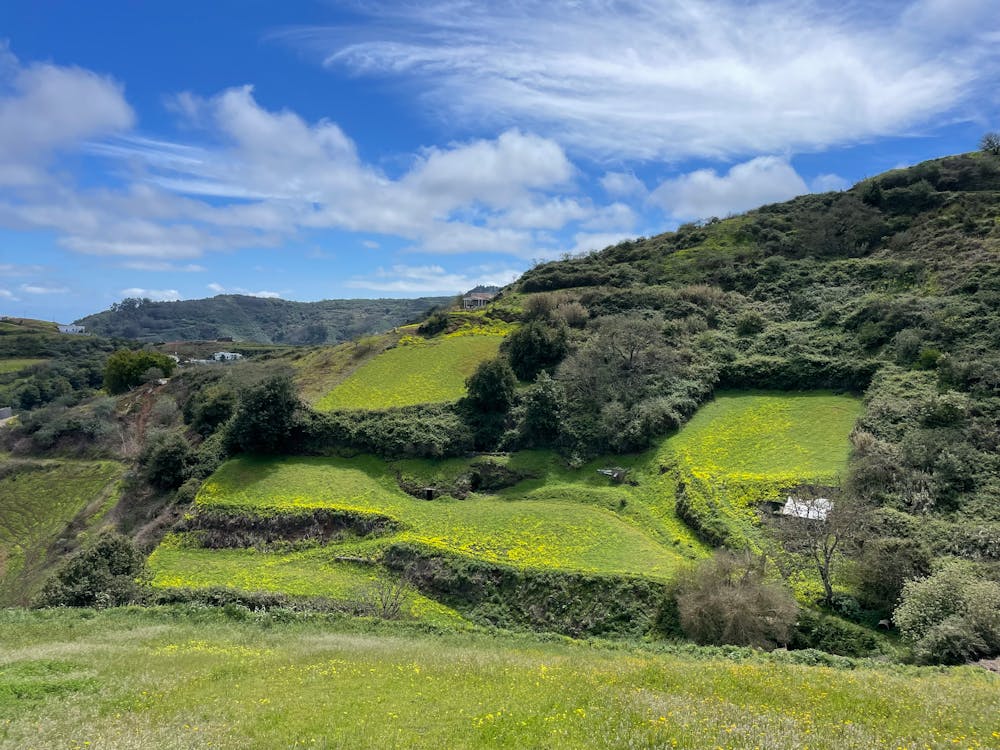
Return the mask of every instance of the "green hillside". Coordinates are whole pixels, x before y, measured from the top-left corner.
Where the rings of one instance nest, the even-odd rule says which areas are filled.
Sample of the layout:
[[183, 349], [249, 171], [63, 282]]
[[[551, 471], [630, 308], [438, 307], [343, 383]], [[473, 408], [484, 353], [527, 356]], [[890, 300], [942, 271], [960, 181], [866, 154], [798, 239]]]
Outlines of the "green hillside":
[[452, 297], [428, 297], [409, 299], [377, 299], [327, 300], [309, 303], [239, 295], [220, 295], [208, 299], [162, 302], [129, 298], [106, 311], [90, 315], [77, 321], [93, 333], [104, 336], [118, 336], [147, 342], [197, 340], [230, 337], [238, 341], [308, 345], [336, 343], [392, 328], [422, 317], [433, 307], [450, 304]]
[[427, 634], [406, 628], [330, 620], [281, 622], [265, 614], [239, 621], [200, 609], [148, 611], [0, 613], [0, 748], [108, 747], [215, 748], [338, 747], [363, 748], [620, 748], [624, 747], [877, 749], [920, 748], [996, 748], [1000, 739], [995, 718], [1000, 714], [1000, 678], [983, 670], [914, 669], [864, 663], [852, 668], [796, 664], [793, 654], [769, 657], [747, 649], [707, 652], [584, 644], [480, 634]]
[[[387, 461], [379, 458], [243, 457], [230, 460], [203, 484], [191, 518], [223, 516], [232, 528], [257, 527], [267, 519], [324, 510], [352, 514], [369, 523], [391, 523], [384, 531], [296, 549], [217, 549], [204, 547], [203, 531], [171, 534], [149, 558], [157, 588], [216, 587], [348, 600], [357, 599], [371, 577], [387, 575], [382, 567], [358, 568], [355, 559], [383, 563], [387, 553], [401, 545], [415, 545], [427, 553], [537, 571], [671, 579], [681, 565], [704, 556], [707, 550], [675, 512], [678, 484], [709, 476], [743, 490], [726, 497], [720, 516], [733, 532], [754, 537], [761, 502], [779, 499], [781, 491], [800, 482], [834, 481], [846, 468], [848, 436], [860, 409], [857, 399], [827, 394], [731, 394], [720, 395], [677, 434], [643, 454], [599, 459], [573, 470], [548, 451], [526, 451], [488, 460], [487, 466], [509, 474], [508, 487], [469, 493], [468, 477], [484, 472], [482, 459]], [[422, 620], [442, 616], [414, 591], [408, 591], [409, 612]], [[596, 470], [617, 463], [629, 469], [629, 483], [613, 484]], [[435, 488], [432, 501], [405, 492], [426, 487]], [[680, 471], [664, 472], [663, 466], [682, 467]]]
[[337, 409], [378, 409], [458, 400], [465, 392], [465, 381], [480, 363], [496, 356], [503, 337], [488, 335], [464, 335], [428, 340], [411, 337], [360, 366], [330, 392], [315, 403], [316, 408], [322, 411]]
[[82, 514], [99, 515], [118, 499], [112, 490], [122, 473], [122, 465], [112, 462], [52, 461], [41, 462], [8, 460], [0, 464], [0, 604], [23, 604], [33, 596], [51, 569], [50, 548], [68, 529], [69, 523]]

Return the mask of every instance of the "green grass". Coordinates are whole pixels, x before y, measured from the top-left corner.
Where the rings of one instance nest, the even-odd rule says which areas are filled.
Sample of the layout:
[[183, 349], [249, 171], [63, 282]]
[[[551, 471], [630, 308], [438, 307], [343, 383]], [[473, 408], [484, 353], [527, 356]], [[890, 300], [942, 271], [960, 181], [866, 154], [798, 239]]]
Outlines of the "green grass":
[[59, 461], [37, 462], [5, 462], [0, 468], [3, 472], [0, 482], [0, 605], [24, 602], [37, 591], [46, 568], [46, 552], [77, 515], [86, 510], [96, 514], [102, 509], [93, 506], [111, 498], [112, 487], [122, 473], [122, 466], [113, 462]]
[[444, 496], [433, 501], [418, 500], [400, 491], [389, 465], [379, 459], [365, 456], [353, 458], [238, 458], [226, 463], [204, 484], [196, 505], [237, 507], [253, 514], [281, 508], [331, 508], [384, 514], [398, 520], [407, 530], [389, 539], [421, 543], [441, 550], [489, 561], [540, 569], [555, 569], [607, 573], [640, 573], [655, 577], [666, 577], [677, 567], [682, 552], [659, 543], [642, 529], [599, 503], [578, 501], [584, 487], [578, 487], [574, 497], [532, 497], [530, 485], [519, 498], [516, 491], [499, 496], [471, 495], [463, 501]]
[[435, 748], [809, 748], [813, 750], [871, 750], [883, 748], [996, 748], [1000, 743], [1000, 677], [974, 668], [945, 669], [808, 667], [745, 652], [730, 657], [684, 648], [664, 651], [472, 633], [424, 634], [413, 627], [322, 619], [281, 622], [266, 614], [243, 623], [203, 609], [0, 612], [0, 748], [161, 748]]
[[787, 492], [799, 484], [836, 485], [846, 472], [850, 447], [849, 436], [861, 411], [861, 401], [853, 397], [822, 392], [794, 393], [772, 392], [732, 392], [721, 394], [701, 408], [679, 433], [664, 442], [657, 455], [659, 464], [676, 468], [672, 481], [682, 481], [691, 504], [704, 516], [714, 517], [728, 529], [730, 545], [755, 544], [758, 537], [759, 503], [784, 500]]
[[811, 478], [832, 478], [846, 471], [849, 448], [848, 437], [861, 411], [860, 399], [827, 393], [731, 392], [721, 394], [701, 408], [677, 435], [667, 442], [665, 447], [676, 454], [695, 474], [736, 479], [779, 479], [793, 482]]
[[[472, 494], [460, 500], [446, 495], [427, 502], [402, 492], [396, 476], [415, 486], [448, 487], [469, 470], [474, 459], [384, 461], [375, 457], [333, 458], [299, 457], [272, 458], [242, 457], [227, 462], [203, 486], [194, 508], [224, 507], [255, 516], [285, 509], [330, 508], [392, 517], [404, 530], [385, 536], [292, 553], [217, 552], [168, 543], [150, 558], [158, 585], [224, 586], [319, 596], [348, 596], [352, 579], [342, 567], [325, 563], [333, 555], [377, 558], [390, 542], [411, 542], [465, 557], [531, 569], [642, 576], [668, 580], [687, 561], [704, 556], [708, 550], [676, 513], [677, 481], [685, 481], [687, 493], [702, 494], [710, 509], [746, 538], [756, 538], [757, 502], [777, 498], [781, 489], [803, 481], [833, 478], [846, 464], [849, 432], [860, 408], [856, 399], [828, 394], [725, 393], [707, 405], [682, 430], [641, 455], [601, 458], [575, 470], [567, 467], [552, 451], [523, 452], [497, 459], [526, 478], [493, 494]], [[629, 483], [615, 485], [596, 471], [615, 464], [629, 468]]]
[[458, 400], [465, 394], [465, 381], [480, 363], [495, 357], [503, 337], [498, 335], [459, 335], [424, 341], [413, 337], [404, 338], [401, 344], [380, 354], [360, 366], [338, 385], [315, 403], [315, 408], [324, 411], [339, 409], [378, 409]]
[[[373, 585], [378, 581], [395, 582], [382, 568], [335, 560], [336, 552], [328, 548], [316, 548], [286, 552], [266, 553], [251, 549], [203, 549], [184, 545], [181, 535], [172, 535], [154, 551], [149, 561], [150, 568], [155, 572], [154, 586], [163, 587], [205, 588], [218, 586], [247, 591], [279, 592], [292, 596], [320, 596], [337, 601], [358, 602], [373, 594]], [[457, 625], [465, 622], [458, 613], [408, 588], [403, 589], [403, 612], [415, 619], [447, 625]]]
[[10, 358], [12, 359], [0, 359], [0, 374], [18, 372], [34, 365], [45, 363], [48, 360], [40, 359]]

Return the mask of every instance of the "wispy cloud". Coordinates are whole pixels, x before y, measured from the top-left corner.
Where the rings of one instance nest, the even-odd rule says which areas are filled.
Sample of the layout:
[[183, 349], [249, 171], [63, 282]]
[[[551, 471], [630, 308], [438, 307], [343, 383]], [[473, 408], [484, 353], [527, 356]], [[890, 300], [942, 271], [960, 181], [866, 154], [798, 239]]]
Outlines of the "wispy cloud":
[[503, 285], [509, 283], [520, 275], [520, 270], [510, 268], [487, 266], [474, 267], [458, 272], [449, 272], [439, 265], [412, 266], [404, 265], [395, 265], [387, 269], [379, 268], [371, 277], [357, 277], [347, 282], [347, 287], [399, 294], [450, 294], [462, 292], [481, 284], [494, 285]]
[[153, 272], [176, 272], [191, 273], [204, 272], [207, 270], [204, 266], [197, 264], [178, 264], [165, 261], [152, 261], [136, 260], [123, 262], [121, 267], [133, 270]]
[[58, 294], [65, 294], [70, 290], [66, 287], [60, 286], [53, 286], [41, 284], [26, 284], [20, 285], [20, 291], [27, 294], [37, 295]]
[[963, 0], [959, 9], [952, 0], [921, 0], [904, 4], [821, 3], [817, 0], [769, 0], [750, 4], [736, 0], [646, 0], [638, 2], [511, 0], [483, 3], [437, 0], [423, 3], [370, 2], [351, 6], [369, 17], [355, 26], [289, 28], [275, 34], [313, 50], [326, 66], [359, 74], [411, 80], [421, 91], [429, 112], [465, 123], [521, 124], [592, 154], [646, 159], [755, 154], [816, 148], [905, 131], [924, 124], [929, 117], [969, 103], [996, 84], [987, 61], [999, 57], [996, 33], [1000, 26], [994, 0]]
[[173, 301], [181, 299], [181, 295], [179, 291], [175, 289], [149, 289], [137, 287], [122, 289], [120, 293], [123, 297], [146, 298], [155, 301]]

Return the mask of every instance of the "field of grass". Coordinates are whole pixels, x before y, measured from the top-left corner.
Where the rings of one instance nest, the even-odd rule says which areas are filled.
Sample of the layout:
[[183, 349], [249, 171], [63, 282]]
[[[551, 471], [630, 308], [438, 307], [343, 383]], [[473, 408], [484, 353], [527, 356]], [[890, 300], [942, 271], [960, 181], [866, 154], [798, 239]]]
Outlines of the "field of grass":
[[122, 466], [113, 462], [58, 461], [16, 462], [9, 460], [0, 465], [0, 605], [21, 603], [36, 593], [44, 571], [47, 550], [77, 515], [86, 510], [94, 514], [99, 513], [104, 501], [113, 501], [112, 488], [122, 473]]
[[[172, 535], [154, 551], [149, 562], [151, 569], [156, 571], [155, 585], [161, 587], [205, 588], [218, 586], [247, 591], [279, 592], [291, 596], [320, 596], [336, 601], [355, 602], [364, 601], [375, 594], [374, 584], [379, 581], [395, 584], [395, 579], [382, 568], [335, 560], [335, 552], [327, 548], [317, 548], [269, 553], [251, 549], [204, 549], [184, 545], [182, 535]], [[455, 611], [404, 586], [402, 597], [402, 612], [414, 619], [446, 625], [461, 625], [465, 621]]]
[[465, 380], [481, 362], [495, 357], [503, 337], [499, 335], [455, 335], [436, 339], [424, 340], [412, 336], [404, 338], [399, 345], [382, 353], [358, 367], [344, 380], [314, 404], [318, 410], [327, 411], [338, 409], [378, 409], [458, 400], [465, 394]]
[[270, 459], [243, 457], [227, 462], [204, 485], [195, 507], [234, 506], [254, 514], [282, 508], [328, 508], [385, 514], [400, 522], [406, 530], [388, 539], [416, 542], [446, 551], [488, 561], [540, 569], [556, 569], [606, 573], [641, 573], [654, 577], [667, 577], [681, 559], [681, 552], [661, 544], [641, 529], [601, 505], [569, 499], [505, 498], [474, 494], [463, 500], [443, 496], [432, 501], [417, 499], [400, 490], [389, 464], [377, 458], [364, 456], [349, 459], [296, 457]]
[[14, 372], [18, 372], [34, 365], [46, 362], [48, 360], [42, 359], [7, 358], [9, 359], [0, 359], [0, 374], [4, 374]]
[[700, 512], [715, 517], [730, 530], [731, 542], [738, 546], [745, 542], [753, 543], [758, 516], [757, 505], [763, 501], [784, 500], [784, 493], [799, 484], [836, 485], [845, 474], [850, 447], [849, 436], [861, 411], [861, 400], [848, 396], [822, 392], [792, 393], [770, 392], [731, 392], [721, 394], [701, 408], [677, 434], [663, 443], [657, 454], [657, 463], [676, 468], [675, 477], [684, 483], [689, 502]]
[[796, 665], [787, 658], [732, 651], [727, 655], [688, 648], [652, 649], [470, 633], [429, 634], [411, 626], [313, 618], [284, 623], [267, 614], [229, 620], [219, 611], [170, 609], [149, 611], [0, 611], [0, 747], [21, 750], [57, 748], [358, 748], [747, 748], [833, 750], [992, 748], [1000, 747], [1000, 677], [975, 668], [935, 669], [859, 665], [853, 669]]

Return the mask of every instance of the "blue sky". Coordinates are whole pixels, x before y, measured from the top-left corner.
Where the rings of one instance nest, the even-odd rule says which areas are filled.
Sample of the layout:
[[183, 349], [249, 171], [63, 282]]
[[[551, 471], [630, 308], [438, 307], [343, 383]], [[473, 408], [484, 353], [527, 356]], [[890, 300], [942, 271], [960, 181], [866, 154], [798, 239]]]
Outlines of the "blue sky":
[[995, 0], [929, 0], [831, 3], [806, 0], [576, 0], [572, 2], [428, 0], [422, 3], [231, 0], [188, 2], [5, 0], [0, 15], [0, 313], [70, 321], [129, 295], [171, 300], [234, 292], [303, 300], [454, 293], [480, 283], [505, 283], [534, 262], [672, 229], [682, 222], [732, 213], [810, 191], [842, 189], [870, 174], [975, 147], [983, 132], [1000, 128], [1000, 20]]

